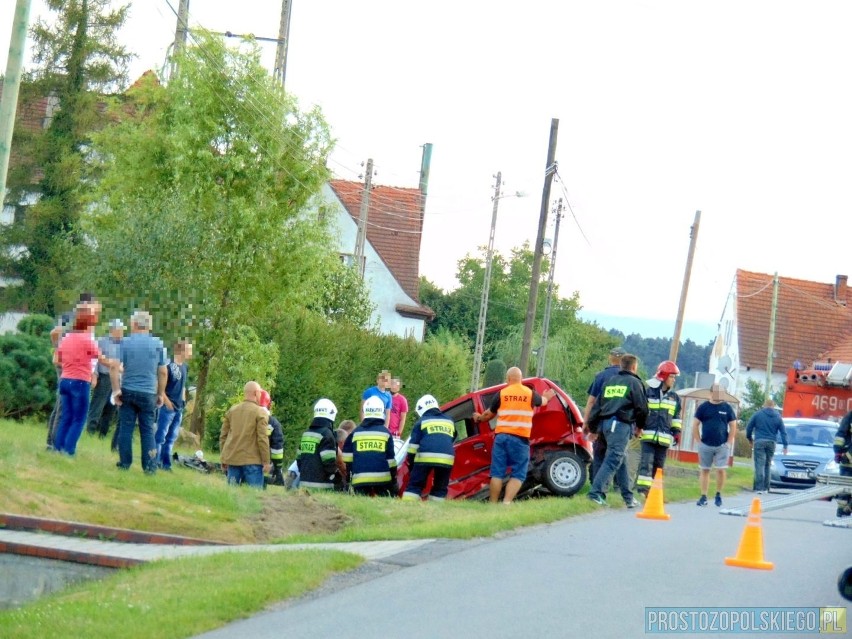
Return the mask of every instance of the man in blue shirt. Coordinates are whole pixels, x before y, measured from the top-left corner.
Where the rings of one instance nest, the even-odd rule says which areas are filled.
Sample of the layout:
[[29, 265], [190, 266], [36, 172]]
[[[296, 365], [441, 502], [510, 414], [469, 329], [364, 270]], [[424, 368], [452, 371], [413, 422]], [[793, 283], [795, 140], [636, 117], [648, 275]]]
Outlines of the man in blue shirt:
[[391, 381], [391, 375], [388, 370], [384, 370], [377, 376], [376, 385], [365, 390], [362, 395], [361, 416], [362, 422], [365, 418], [364, 411], [364, 403], [371, 397], [378, 397], [383, 403], [385, 407], [385, 424], [389, 424], [390, 413], [392, 406], [392, 395], [390, 391]]
[[141, 463], [145, 474], [155, 474], [157, 466], [157, 448], [155, 440], [155, 416], [157, 408], [164, 403], [167, 374], [165, 351], [162, 341], [150, 334], [152, 319], [150, 313], [137, 310], [131, 317], [131, 335], [122, 340], [119, 360], [124, 369], [121, 373], [117, 364], [110, 367], [114, 402], [119, 408], [119, 432], [118, 439], [119, 457], [118, 468], [128, 470], [132, 463], [132, 444], [134, 427], [138, 421], [141, 438]]
[[736, 415], [732, 407], [723, 398], [723, 393], [719, 384], [713, 384], [711, 391], [711, 399], [698, 407], [695, 413], [693, 423], [693, 439], [700, 442], [698, 448], [701, 496], [697, 503], [698, 507], [708, 505], [707, 495], [711, 467], [716, 469], [716, 492], [714, 502], [718, 508], [722, 505], [721, 492], [725, 482], [727, 465], [733, 446], [737, 429]]
[[[111, 389], [110, 366], [100, 360], [97, 365], [97, 382], [93, 389], [88, 417], [88, 433], [93, 434], [97, 433], [103, 439], [108, 433], [112, 419], [115, 413], [114, 406], [110, 403]], [[112, 319], [109, 324], [109, 335], [98, 339], [98, 347], [102, 355], [109, 360], [119, 360], [120, 345], [126, 328], [121, 319]]]
[[783, 453], [787, 455], [788, 441], [784, 423], [779, 412], [775, 407], [775, 403], [771, 398], [767, 398], [763, 407], [752, 416], [747, 425], [746, 436], [749, 442], [753, 442], [754, 477], [753, 490], [760, 494], [769, 491], [770, 470], [776, 447], [776, 438], [780, 432], [783, 449]]

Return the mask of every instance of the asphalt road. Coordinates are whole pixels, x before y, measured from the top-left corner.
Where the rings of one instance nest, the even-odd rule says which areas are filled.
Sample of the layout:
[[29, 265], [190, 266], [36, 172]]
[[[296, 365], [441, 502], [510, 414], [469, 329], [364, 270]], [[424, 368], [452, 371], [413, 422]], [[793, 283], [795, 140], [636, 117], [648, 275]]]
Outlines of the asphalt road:
[[[747, 519], [719, 514], [714, 506], [699, 508], [692, 504], [666, 505], [671, 521], [637, 520], [633, 511], [603, 509], [597, 514], [539, 527], [496, 539], [441, 544], [417, 554], [365, 568], [360, 580], [344, 581], [299, 600], [207, 634], [204, 638], [247, 637], [254, 639], [293, 637], [402, 637], [406, 639], [456, 637], [510, 638], [525, 637], [639, 637], [645, 635], [646, 607], [852, 607], [837, 592], [836, 581], [841, 569], [852, 563], [852, 530], [822, 526], [823, 520], [834, 518], [834, 504], [818, 501], [763, 514], [764, 559], [775, 563], [772, 572], [725, 566], [724, 557], [735, 556]], [[751, 503], [750, 493], [726, 501], [725, 507]], [[761, 636], [779, 636], [778, 627]], [[795, 632], [784, 637], [811, 636]], [[725, 634], [752, 637], [758, 634]]]

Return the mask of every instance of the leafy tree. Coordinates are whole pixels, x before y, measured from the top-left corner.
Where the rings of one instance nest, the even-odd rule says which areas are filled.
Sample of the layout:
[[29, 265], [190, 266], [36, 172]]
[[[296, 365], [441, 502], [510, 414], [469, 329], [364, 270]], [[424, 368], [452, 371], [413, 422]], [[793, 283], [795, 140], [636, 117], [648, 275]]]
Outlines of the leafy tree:
[[38, 68], [30, 74], [21, 95], [23, 104], [32, 104], [36, 98], [46, 99], [53, 111], [46, 129], [28, 132], [19, 126], [13, 143], [19, 165], [9, 175], [9, 202], [17, 204], [35, 197], [37, 201], [0, 233], [0, 269], [4, 274], [21, 279], [21, 287], [8, 287], [4, 307], [19, 307], [24, 304], [32, 311], [52, 314], [60, 298], [73, 298], [68, 246], [81, 241], [77, 223], [83, 204], [82, 196], [88, 186], [83, 175], [84, 158], [89, 147], [91, 132], [105, 124], [105, 94], [117, 90], [126, 79], [127, 66], [131, 56], [115, 38], [127, 18], [128, 5], [115, 8], [110, 0], [46, 0], [47, 7], [56, 15], [52, 24], [40, 18], [32, 29], [33, 57]]
[[18, 324], [18, 334], [0, 334], [0, 418], [20, 418], [42, 412], [49, 408], [54, 402], [56, 390], [56, 374], [52, 361], [52, 349], [49, 337], [49, 331], [52, 326], [52, 319], [43, 316], [31, 315], [21, 319]]
[[492, 359], [487, 362], [485, 369], [483, 387], [490, 387], [504, 382], [507, 370], [507, 366], [502, 360], [496, 359]]
[[90, 255], [77, 260], [79, 279], [102, 295], [108, 311], [145, 307], [153, 312], [159, 328], [168, 337], [189, 336], [195, 343], [198, 400], [192, 417], [191, 431], [201, 433], [207, 404], [204, 398], [212, 365], [222, 359], [223, 345], [242, 326], [254, 327], [264, 335], [264, 326], [278, 324], [297, 307], [328, 308], [333, 318], [341, 314], [339, 302], [326, 295], [327, 274], [343, 267], [329, 247], [327, 228], [300, 213], [328, 176], [325, 163], [331, 145], [327, 127], [319, 111], [300, 112], [294, 99], [273, 82], [260, 63], [259, 48], [249, 41], [242, 49], [231, 49], [214, 36], [199, 34], [177, 61], [177, 70], [166, 87], [150, 76], [133, 88], [121, 108], [112, 113], [117, 122], [95, 136], [91, 162], [97, 184], [91, 200], [93, 210], [83, 219]]
[[[645, 374], [652, 375], [661, 361], [668, 360], [671, 352], [671, 338], [646, 338], [634, 333], [627, 335], [612, 329], [609, 333], [629, 352], [639, 356], [640, 364]], [[677, 364], [681, 372], [677, 382], [676, 388], [687, 388], [693, 386], [696, 372], [707, 372], [712, 341], [707, 346], [701, 347], [688, 338], [678, 349]]]

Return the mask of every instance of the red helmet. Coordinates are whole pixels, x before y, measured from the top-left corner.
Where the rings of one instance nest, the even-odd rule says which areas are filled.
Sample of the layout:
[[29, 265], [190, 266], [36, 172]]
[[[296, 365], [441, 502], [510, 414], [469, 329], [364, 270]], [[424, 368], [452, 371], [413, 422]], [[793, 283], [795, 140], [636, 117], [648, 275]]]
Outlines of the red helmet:
[[679, 375], [680, 373], [679, 369], [673, 361], [667, 360], [660, 363], [656, 372], [656, 377], [664, 381], [671, 375]]
[[269, 408], [271, 404], [271, 397], [269, 392], [265, 389], [261, 389], [260, 397], [259, 401], [259, 405], [264, 408]]

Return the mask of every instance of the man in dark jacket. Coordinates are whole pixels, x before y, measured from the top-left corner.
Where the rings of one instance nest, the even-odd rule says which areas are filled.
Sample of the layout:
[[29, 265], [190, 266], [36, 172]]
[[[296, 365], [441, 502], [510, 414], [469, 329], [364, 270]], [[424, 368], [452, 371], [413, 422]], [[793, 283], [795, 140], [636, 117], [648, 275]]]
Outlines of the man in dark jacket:
[[752, 416], [747, 425], [746, 436], [749, 442], [753, 443], [754, 477], [753, 490], [760, 494], [769, 491], [770, 470], [776, 447], [777, 434], [780, 433], [783, 447], [783, 454], [787, 454], [788, 441], [784, 423], [772, 399], [768, 398], [764, 403], [763, 407]]
[[268, 417], [267, 433], [269, 438], [270, 460], [272, 467], [271, 473], [268, 483], [275, 485], [285, 485], [283, 474], [284, 452], [284, 437], [283, 428], [279, 420], [271, 414], [271, 408], [272, 400], [269, 392], [263, 389], [260, 396], [259, 404], [264, 410]]
[[442, 501], [446, 498], [450, 476], [454, 462], [454, 450], [455, 426], [452, 419], [440, 411], [437, 400], [431, 395], [423, 395], [416, 404], [416, 410], [420, 418], [414, 425], [410, 436], [408, 454], [408, 467], [410, 471], [408, 486], [403, 494], [403, 500], [419, 500], [430, 474], [433, 480], [428, 499]]
[[[852, 476], [852, 411], [849, 411], [842, 419], [836, 434], [834, 442], [835, 461], [840, 465], [839, 472], [840, 475], [846, 477]], [[852, 502], [849, 495], [845, 494], [837, 497], [837, 510], [836, 514], [839, 518], [852, 515]]]
[[635, 430], [642, 431], [649, 412], [644, 385], [637, 375], [638, 361], [635, 355], [627, 354], [621, 358], [621, 370], [614, 376], [605, 382], [597, 399], [590, 413], [588, 427], [592, 436], [602, 436], [606, 439], [607, 450], [604, 460], [594, 479], [588, 498], [601, 505], [606, 505], [605, 488], [625, 458], [627, 445]]
[[365, 400], [363, 405], [364, 421], [347, 437], [342, 454], [350, 479], [350, 486], [355, 493], [376, 496], [396, 496], [396, 464], [393, 438], [385, 425], [385, 405], [381, 398], [373, 396]]
[[666, 360], [659, 364], [655, 376], [646, 382], [646, 396], [648, 401], [649, 415], [641, 436], [641, 446], [636, 485], [637, 491], [647, 496], [651, 488], [653, 479], [658, 469], [664, 469], [667, 453], [670, 446], [679, 444], [681, 429], [681, 400], [673, 388], [680, 372], [674, 361]]
[[300, 487], [311, 489], [325, 489], [330, 490], [335, 488], [335, 477], [337, 469], [337, 449], [336, 438], [333, 432], [333, 426], [337, 411], [336, 407], [328, 398], [321, 398], [314, 406], [314, 417], [308, 430], [302, 434], [297, 459], [300, 481]]

